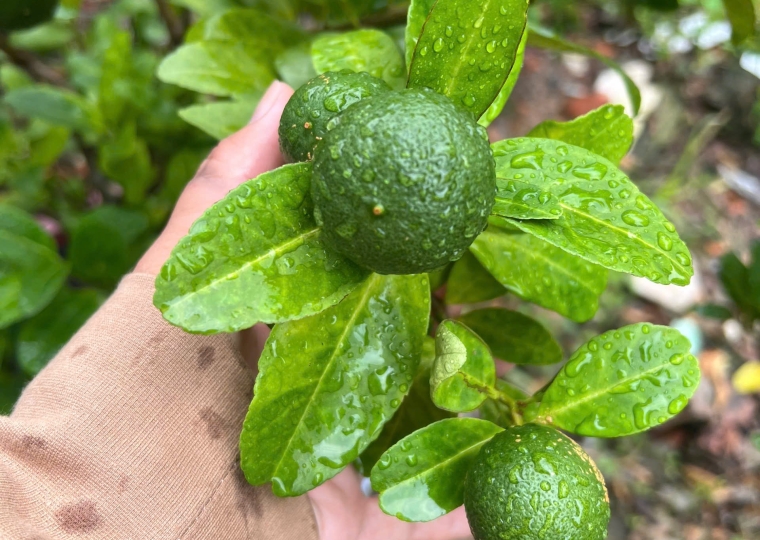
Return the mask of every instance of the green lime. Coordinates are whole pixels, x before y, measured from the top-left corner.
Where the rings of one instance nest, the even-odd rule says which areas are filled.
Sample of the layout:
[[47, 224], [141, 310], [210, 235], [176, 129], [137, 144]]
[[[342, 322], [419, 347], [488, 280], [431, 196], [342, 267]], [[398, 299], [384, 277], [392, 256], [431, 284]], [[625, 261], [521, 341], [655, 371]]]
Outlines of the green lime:
[[505, 430], [483, 446], [467, 474], [464, 495], [466, 514], [475, 540], [602, 540], [606, 538], [610, 512], [608, 495], [601, 475], [595, 465], [579, 445], [555, 429], [531, 424]]
[[317, 222], [323, 227], [322, 236], [327, 245], [362, 266], [382, 274], [413, 274], [431, 271], [460, 258], [485, 226], [495, 200], [495, 163], [486, 132], [469, 112], [457, 107], [447, 98], [428, 89], [422, 88], [381, 94], [361, 101], [333, 120], [324, 139], [315, 150], [312, 190]]
[[357, 73], [347, 70], [338, 72], [326, 72], [308, 81], [297, 90], [286, 105], [281, 118], [279, 129], [280, 147], [283, 154], [289, 161], [296, 162], [312, 160], [315, 145], [326, 135], [328, 122], [347, 108], [365, 98], [392, 90], [383, 80], [374, 77], [367, 73]]
[[53, 16], [56, 8], [58, 4], [58, 0], [0, 0], [0, 30], [11, 31], [29, 28], [50, 20]]

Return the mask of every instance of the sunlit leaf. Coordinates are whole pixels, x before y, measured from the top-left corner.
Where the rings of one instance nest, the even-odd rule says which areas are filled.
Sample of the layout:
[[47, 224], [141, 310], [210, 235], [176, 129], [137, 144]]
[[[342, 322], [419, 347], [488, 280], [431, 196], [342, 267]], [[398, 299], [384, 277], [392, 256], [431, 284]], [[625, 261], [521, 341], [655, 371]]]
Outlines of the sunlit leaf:
[[505, 295], [507, 291], [478, 261], [472, 253], [468, 252], [459, 260], [455, 263], [449, 276], [446, 294], [446, 303], [451, 304], [479, 303]]
[[439, 325], [436, 335], [436, 356], [431, 375], [430, 383], [433, 402], [440, 408], [454, 412], [466, 412], [474, 410], [481, 405], [488, 395], [483, 391], [493, 386], [496, 377], [494, 361], [486, 344], [467, 327], [456, 321], [446, 320]]
[[530, 183], [554, 194], [560, 201], [563, 213], [557, 220], [510, 221], [513, 225], [572, 254], [609, 269], [646, 278], [656, 283], [686, 285], [694, 273], [690, 253], [673, 226], [656, 206], [613, 163], [582, 148], [547, 139], [522, 138], [510, 139], [493, 144], [498, 176]]
[[633, 142], [633, 120], [625, 114], [623, 107], [618, 105], [606, 105], [585, 115], [568, 122], [547, 121], [538, 125], [528, 133], [528, 137], [553, 139], [584, 148], [607, 159], [617, 165], [628, 152]]
[[283, 497], [302, 494], [329, 479], [358, 457], [380, 431], [399, 406], [418, 368], [429, 317], [429, 287], [426, 275], [406, 276], [382, 276], [373, 274], [339, 304], [317, 315], [275, 326], [260, 360], [254, 395], [241, 435], [241, 466], [250, 484], [258, 485], [271, 481], [274, 493]]
[[511, 363], [538, 365], [553, 364], [562, 361], [562, 350], [559, 344], [547, 329], [537, 321], [519, 312], [498, 308], [487, 308], [466, 313], [457, 319], [463, 323], [472, 330], [487, 344], [494, 356]]
[[467, 471], [483, 445], [503, 429], [490, 422], [473, 418], [452, 418], [439, 421], [404, 438], [383, 455], [371, 472], [372, 488], [379, 493], [379, 505], [384, 512], [405, 521], [431, 521], [463, 505], [464, 482]]
[[589, 341], [575, 352], [547, 389], [541, 401], [539, 412], [539, 420], [576, 434], [597, 437], [618, 437], [641, 432], [661, 424], [683, 410], [696, 389], [700, 379], [699, 365], [695, 357], [689, 353], [691, 343], [675, 329], [643, 323], [609, 331]]
[[518, 50], [526, 27], [528, 0], [489, 0], [481, 3], [465, 3], [442, 1], [435, 2], [424, 23], [412, 56], [408, 87], [427, 87], [449, 97], [457, 104], [469, 110], [478, 118], [492, 105], [506, 84], [517, 63]]
[[311, 51], [314, 67], [317, 73], [347, 69], [356, 72], [367, 72], [375, 77], [385, 80], [393, 89], [400, 89], [404, 86], [406, 74], [403, 58], [400, 51], [390, 36], [379, 30], [373, 29], [363, 29], [341, 34], [326, 34], [318, 38], [313, 42]]
[[191, 227], [190, 232], [175, 248], [157, 280], [154, 302], [168, 321], [189, 331], [200, 333], [232, 332], [252, 326], [258, 322], [276, 323], [312, 315], [340, 301], [367, 276], [367, 272], [340, 256], [325, 249], [319, 237], [320, 231], [313, 218], [310, 192], [311, 165], [303, 163], [285, 166], [242, 184], [213, 206]]
[[598, 300], [606, 285], [608, 272], [604, 269], [580, 259], [533, 236], [506, 231], [494, 227], [490, 227], [477, 238], [470, 249], [482, 265], [507, 289], [522, 298], [557, 312], [577, 322], [584, 322], [593, 317], [598, 308]]
[[593, 58], [600, 61], [608, 67], [616, 72], [622, 77], [631, 101], [634, 115], [638, 114], [641, 106], [641, 94], [639, 89], [633, 81], [625, 72], [618, 63], [594, 50], [565, 40], [549, 30], [535, 25], [531, 25], [529, 31], [528, 46], [561, 52], [566, 52], [579, 54]]

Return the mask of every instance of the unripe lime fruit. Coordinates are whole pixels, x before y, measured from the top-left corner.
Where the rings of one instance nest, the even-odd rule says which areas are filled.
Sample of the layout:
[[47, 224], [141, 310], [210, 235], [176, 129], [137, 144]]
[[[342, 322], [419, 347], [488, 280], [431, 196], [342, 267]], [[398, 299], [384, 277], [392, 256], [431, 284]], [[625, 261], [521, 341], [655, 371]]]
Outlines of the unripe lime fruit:
[[362, 266], [382, 274], [412, 274], [431, 271], [460, 258], [485, 226], [495, 200], [495, 163], [486, 132], [469, 112], [457, 107], [447, 98], [428, 89], [421, 88], [381, 94], [355, 104], [333, 120], [324, 139], [315, 150], [312, 190], [317, 221], [322, 227], [322, 236], [327, 245]]
[[475, 540], [602, 540], [606, 538], [610, 512], [608, 496], [602, 476], [592, 461], [579, 445], [555, 429], [531, 424], [505, 430], [483, 446], [467, 474], [464, 495], [466, 514]]
[[329, 121], [350, 106], [367, 97], [390, 91], [390, 87], [382, 80], [363, 72], [359, 73], [344, 70], [339, 72], [326, 72], [310, 80], [297, 89], [287, 104], [282, 115], [279, 128], [280, 147], [284, 156], [291, 162], [307, 161], [312, 159], [315, 146], [325, 135], [327, 131], [326, 127]]

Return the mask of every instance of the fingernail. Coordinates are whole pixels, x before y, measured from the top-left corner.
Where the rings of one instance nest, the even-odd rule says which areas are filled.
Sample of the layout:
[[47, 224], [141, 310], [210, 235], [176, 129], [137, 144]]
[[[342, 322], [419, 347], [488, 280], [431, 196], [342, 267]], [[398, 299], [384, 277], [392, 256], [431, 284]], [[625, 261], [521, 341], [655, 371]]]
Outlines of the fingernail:
[[272, 108], [276, 102], [282, 88], [280, 81], [274, 81], [270, 86], [262, 97], [249, 123], [252, 123], [257, 121], [264, 117]]

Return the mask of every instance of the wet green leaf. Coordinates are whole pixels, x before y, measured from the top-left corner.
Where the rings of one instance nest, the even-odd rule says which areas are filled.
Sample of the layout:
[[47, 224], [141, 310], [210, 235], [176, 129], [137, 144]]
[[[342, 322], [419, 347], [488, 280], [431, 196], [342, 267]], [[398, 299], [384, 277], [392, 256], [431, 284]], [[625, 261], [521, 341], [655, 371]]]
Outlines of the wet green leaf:
[[576, 351], [553, 381], [542, 398], [539, 413], [539, 420], [576, 434], [597, 437], [616, 437], [634, 434], [656, 426], [679, 413], [687, 404], [696, 389], [700, 379], [699, 365], [695, 357], [689, 353], [691, 345], [676, 329], [644, 323], [640, 323], [607, 332], [591, 340]]
[[692, 260], [687, 248], [676, 232], [674, 227], [654, 204], [611, 162], [580, 147], [546, 139], [520, 138], [493, 143], [498, 177], [528, 182], [552, 193], [559, 199], [564, 214], [557, 220], [510, 221], [513, 225], [566, 251], [600, 266], [646, 278], [656, 283], [686, 285], [693, 274]]
[[400, 404], [418, 368], [429, 317], [429, 284], [426, 276], [382, 276], [373, 274], [339, 304], [315, 316], [275, 326], [260, 360], [254, 395], [241, 435], [241, 465], [248, 481], [255, 486], [271, 481], [274, 493], [280, 496], [292, 496], [305, 493], [332, 477], [358, 456], [381, 431]]
[[0, 303], [0, 329], [37, 313], [50, 303], [62, 286], [69, 272], [69, 267], [56, 252], [28, 238], [0, 229]]
[[598, 299], [606, 286], [608, 272], [604, 269], [580, 259], [533, 236], [501, 230], [494, 227], [490, 227], [477, 238], [470, 249], [480, 262], [504, 287], [522, 298], [557, 312], [577, 322], [584, 322], [592, 318], [598, 309]]
[[[369, 476], [370, 472], [383, 453], [403, 438], [420, 429], [440, 420], [454, 416], [454, 414], [440, 409], [433, 404], [430, 395], [430, 364], [421, 368], [409, 391], [409, 395], [405, 398], [392, 418], [386, 422], [380, 434], [359, 457], [362, 475]], [[434, 341], [430, 338], [425, 338], [433, 345], [432, 356], [434, 356]], [[426, 363], [424, 357], [422, 363]]]
[[548, 191], [532, 184], [518, 180], [501, 178], [497, 177], [497, 193], [492, 215], [509, 218], [522, 219], [557, 219], [562, 216], [563, 210], [558, 198]]
[[470, 312], [457, 318], [475, 332], [489, 347], [494, 356], [510, 363], [521, 364], [541, 365], [554, 364], [562, 360], [562, 350], [559, 344], [547, 329], [537, 321], [519, 312], [498, 308], [488, 308]]
[[385, 80], [393, 89], [400, 89], [404, 87], [406, 75], [403, 58], [400, 51], [390, 36], [379, 30], [373, 29], [363, 29], [341, 34], [326, 34], [318, 38], [313, 42], [311, 51], [314, 67], [317, 73], [347, 69], [356, 72], [369, 72], [372, 76]]
[[507, 291], [480, 263], [471, 252], [467, 252], [460, 260], [455, 263], [449, 276], [446, 294], [446, 304], [452, 304], [477, 303], [493, 299], [505, 295]]
[[98, 308], [104, 299], [102, 294], [94, 290], [82, 289], [77, 290], [64, 288], [52, 302], [41, 312], [23, 323], [20, 329], [16, 344], [16, 356], [19, 367], [29, 377], [35, 377], [79, 329]]
[[478, 118], [489, 109], [505, 86], [516, 66], [519, 47], [526, 27], [528, 0], [488, 0], [480, 3], [467, 3], [439, 1], [434, 4], [423, 26], [412, 56], [408, 87], [428, 87], [450, 98], [457, 104], [469, 110]]
[[313, 206], [310, 194], [311, 164], [290, 164], [240, 185], [212, 207], [191, 227], [189, 235], [180, 241], [158, 277], [154, 302], [168, 321], [189, 331], [199, 333], [232, 332], [252, 326], [257, 322], [276, 323], [312, 315], [339, 302], [367, 276], [367, 272], [346, 259], [325, 249], [319, 237], [319, 230], [312, 216]]
[[372, 488], [379, 493], [379, 505], [385, 513], [410, 522], [431, 521], [463, 505], [464, 482], [467, 471], [483, 445], [503, 429], [490, 422], [473, 418], [452, 418], [439, 421], [406, 437], [389, 449], [381, 458], [371, 472]]
[[201, 41], [182, 46], [166, 57], [159, 67], [157, 75], [164, 82], [199, 92], [222, 96], [250, 97], [258, 95], [266, 89], [276, 76], [274, 70], [260, 57], [260, 53], [252, 50], [246, 43], [226, 41]]
[[259, 97], [252, 97], [242, 101], [221, 101], [190, 106], [180, 110], [179, 114], [185, 121], [207, 133], [218, 140], [225, 138], [245, 126], [250, 120]]
[[723, 0], [723, 4], [732, 28], [732, 41], [734, 45], [740, 45], [755, 34], [756, 18], [755, 6], [752, 0]]
[[0, 229], [9, 233], [26, 238], [42, 246], [55, 251], [57, 248], [55, 241], [38, 223], [33, 216], [18, 208], [7, 204], [0, 204]]
[[606, 105], [587, 114], [568, 122], [547, 121], [538, 125], [529, 132], [528, 137], [553, 139], [584, 148], [607, 159], [615, 164], [619, 164], [622, 159], [629, 151], [633, 142], [633, 121], [624, 111], [624, 107], [617, 105]]
[[[479, 418], [489, 421], [503, 428], [507, 428], [515, 425], [512, 414], [509, 409], [503, 402], [489, 398], [483, 403], [479, 409]], [[514, 400], [519, 401], [527, 399], [528, 395], [501, 379], [496, 379], [496, 388], [499, 392], [508, 396]]]
[[437, 0], [411, 0], [407, 16], [407, 24], [405, 30], [405, 58], [407, 69], [411, 66], [413, 56], [415, 48], [431, 10]]
[[594, 50], [565, 40], [547, 29], [534, 25], [530, 25], [528, 43], [528, 47], [533, 47], [560, 52], [567, 52], [579, 54], [593, 58], [601, 62], [611, 69], [615, 71], [622, 77], [632, 104], [633, 110], [633, 114], [637, 115], [641, 106], [641, 95], [640, 91], [634, 82], [623, 70], [618, 63]]
[[106, 205], [100, 207], [81, 218], [73, 230], [69, 250], [69, 258], [72, 264], [72, 275], [85, 283], [108, 288], [115, 286], [121, 277], [129, 271], [142, 253], [142, 245], [135, 243], [148, 228], [149, 223], [146, 215], [138, 211]]
[[506, 82], [494, 101], [479, 119], [479, 124], [485, 127], [487, 127], [500, 115], [508, 101], [513, 91], [521, 72], [524, 62], [525, 53], [529, 32], [526, 30], [523, 34], [518, 49], [513, 68], [510, 72]]
[[474, 410], [481, 405], [487, 396], [484, 389], [493, 387], [496, 376], [493, 358], [485, 343], [474, 333], [461, 323], [448, 319], [439, 325], [436, 335], [436, 356], [431, 375], [430, 383], [433, 402], [440, 408], [454, 412], [466, 412]]

